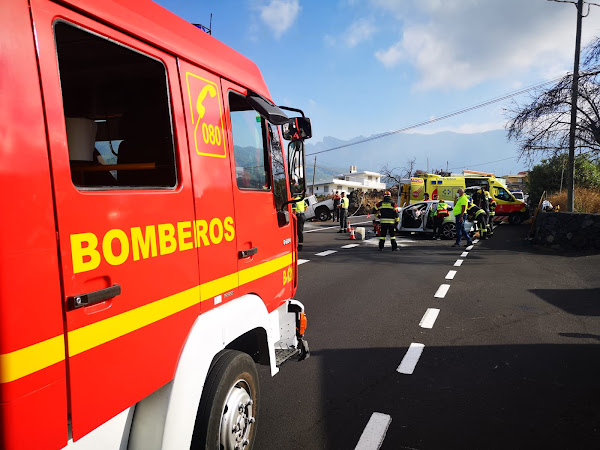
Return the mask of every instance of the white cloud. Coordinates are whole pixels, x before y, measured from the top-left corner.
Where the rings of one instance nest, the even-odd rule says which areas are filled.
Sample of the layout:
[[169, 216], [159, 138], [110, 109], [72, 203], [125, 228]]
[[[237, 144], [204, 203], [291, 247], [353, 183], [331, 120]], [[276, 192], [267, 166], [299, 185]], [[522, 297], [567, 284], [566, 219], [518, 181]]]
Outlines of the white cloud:
[[353, 22], [345, 31], [336, 37], [329, 34], [326, 34], [323, 39], [326, 45], [330, 47], [334, 47], [337, 45], [342, 45], [349, 48], [353, 48], [370, 39], [377, 30], [372, 19], [361, 19], [361, 20]]
[[375, 53], [376, 58], [385, 66], [389, 68], [393, 67], [400, 63], [404, 56], [403, 47], [401, 42], [400, 42], [393, 45], [386, 50], [380, 50]]
[[301, 10], [299, 3], [299, 0], [271, 0], [268, 4], [260, 7], [260, 16], [262, 21], [273, 31], [276, 38], [280, 37], [292, 26]]
[[367, 20], [362, 20], [353, 23], [347, 30], [343, 38], [346, 45], [350, 48], [352, 48], [369, 39], [376, 31], [376, 29], [372, 22]]
[[[542, 1], [504, 0], [417, 0], [410, 2], [390, 2], [383, 0], [370, 0], [373, 6], [390, 13], [403, 24], [401, 39], [376, 52], [375, 56], [385, 67], [392, 68], [401, 64], [411, 64], [420, 73], [415, 88], [423, 90], [437, 89], [448, 90], [455, 88], [464, 89], [484, 82], [497, 79], [521, 72], [530, 71], [540, 78], [552, 78], [572, 69], [572, 63], [575, 35], [575, 8], [567, 4]], [[583, 43], [588, 42], [600, 27], [600, 9], [593, 10], [583, 21]]]

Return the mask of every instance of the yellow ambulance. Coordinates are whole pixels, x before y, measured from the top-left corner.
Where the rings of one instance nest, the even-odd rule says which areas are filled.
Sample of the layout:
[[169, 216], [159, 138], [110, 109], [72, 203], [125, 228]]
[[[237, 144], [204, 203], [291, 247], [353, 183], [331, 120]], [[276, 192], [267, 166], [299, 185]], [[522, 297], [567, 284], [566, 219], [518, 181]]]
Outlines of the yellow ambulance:
[[462, 188], [469, 196], [481, 187], [487, 190], [497, 203], [494, 222], [499, 223], [507, 221], [512, 224], [520, 224], [529, 217], [529, 209], [525, 203], [515, 198], [502, 183], [492, 176], [475, 175], [471, 176], [455, 176], [445, 177], [434, 174], [425, 174], [421, 177], [411, 177], [410, 182], [403, 185], [400, 192], [401, 204], [405, 202], [413, 203], [423, 201], [426, 192], [431, 200], [442, 199], [452, 201], [456, 198], [458, 189]]

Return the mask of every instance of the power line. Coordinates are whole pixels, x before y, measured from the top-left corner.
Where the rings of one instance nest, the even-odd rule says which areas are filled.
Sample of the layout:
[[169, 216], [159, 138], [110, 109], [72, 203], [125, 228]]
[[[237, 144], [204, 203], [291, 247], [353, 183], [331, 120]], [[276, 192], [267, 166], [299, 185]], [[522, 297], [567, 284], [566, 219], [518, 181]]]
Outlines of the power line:
[[[491, 161], [483, 163], [473, 164], [468, 164], [469, 167], [475, 167], [490, 164], [504, 161], [509, 160], [516, 159], [519, 157], [517, 156], [512, 156], [514, 157], [510, 157], [494, 161]], [[451, 169], [448, 170], [452, 170], [461, 169], [467, 166], [468, 165], [463, 165], [465, 166], [449, 168]]]
[[563, 78], [562, 76], [548, 81], [527, 87], [483, 102], [454, 112], [449, 113], [439, 117], [418, 123], [396, 130], [384, 133], [357, 141], [338, 146], [328, 149], [310, 153], [305, 156], [309, 156], [332, 151], [375, 140], [423, 126], [443, 120], [490, 105], [527, 92], [555, 82]]

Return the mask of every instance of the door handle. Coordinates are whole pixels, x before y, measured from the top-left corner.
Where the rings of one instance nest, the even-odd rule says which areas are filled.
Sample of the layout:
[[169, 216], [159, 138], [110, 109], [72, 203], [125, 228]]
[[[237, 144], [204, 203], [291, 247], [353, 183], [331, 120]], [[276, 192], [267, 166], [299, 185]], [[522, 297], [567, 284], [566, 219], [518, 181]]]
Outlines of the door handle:
[[69, 311], [104, 301], [115, 297], [121, 294], [121, 286], [117, 284], [113, 285], [113, 286], [103, 289], [84, 294], [67, 297], [68, 309]]
[[251, 256], [258, 253], [256, 252], [258, 251], [257, 247], [254, 247], [248, 250], [239, 251], [239, 259], [243, 259]]

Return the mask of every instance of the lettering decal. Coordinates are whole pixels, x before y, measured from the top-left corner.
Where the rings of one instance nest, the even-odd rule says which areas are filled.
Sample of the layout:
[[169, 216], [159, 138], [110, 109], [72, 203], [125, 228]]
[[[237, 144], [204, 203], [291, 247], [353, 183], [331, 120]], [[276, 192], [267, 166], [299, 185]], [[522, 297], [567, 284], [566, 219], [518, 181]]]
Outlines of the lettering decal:
[[217, 245], [224, 241], [229, 242], [233, 241], [235, 237], [235, 230], [233, 218], [229, 216], [223, 219], [213, 218], [208, 222], [203, 219], [173, 223], [166, 223], [141, 227], [133, 227], [128, 230], [114, 229], [109, 230], [102, 236], [87, 232], [70, 235], [73, 274], [91, 271], [99, 267], [102, 261], [114, 266], [120, 265], [130, 261], [137, 261], [170, 254], [210, 245]]

